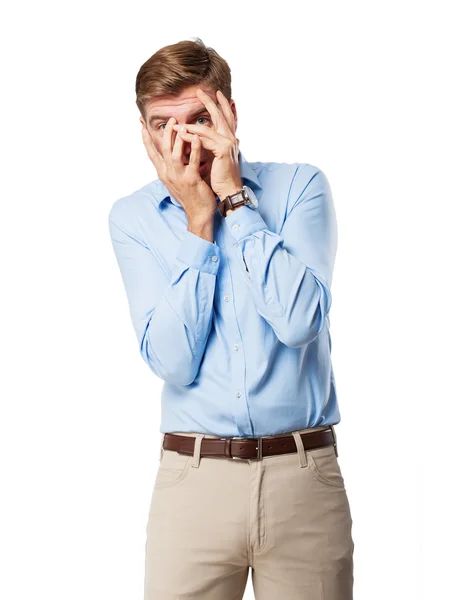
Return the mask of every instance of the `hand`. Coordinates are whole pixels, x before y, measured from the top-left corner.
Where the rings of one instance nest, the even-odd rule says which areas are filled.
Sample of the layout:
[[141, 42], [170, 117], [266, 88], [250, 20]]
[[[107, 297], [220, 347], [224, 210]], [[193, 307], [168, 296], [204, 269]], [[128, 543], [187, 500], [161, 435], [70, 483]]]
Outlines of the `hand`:
[[158, 151], [146, 126], [142, 125], [142, 138], [149, 157], [155, 166], [159, 178], [169, 190], [170, 194], [176, 198], [184, 208], [189, 220], [207, 221], [213, 217], [216, 211], [217, 203], [214, 192], [201, 177], [199, 169], [201, 150], [201, 142], [198, 136], [192, 136], [191, 149], [188, 166], [183, 164], [183, 145], [184, 141], [180, 135], [175, 134], [175, 141], [173, 145], [173, 125], [176, 121], [172, 116], [165, 126], [162, 143], [162, 156]]
[[222, 201], [228, 195], [235, 193], [243, 187], [238, 159], [239, 141], [235, 134], [234, 118], [228, 100], [219, 89], [216, 94], [219, 105], [214, 102], [208, 94], [198, 88], [197, 93], [198, 99], [205, 105], [211, 117], [215, 129], [191, 124], [184, 124], [186, 132], [179, 131], [181, 125], [177, 124], [172, 128], [188, 142], [193, 142], [196, 133], [200, 138], [203, 147], [212, 151], [215, 157], [212, 163], [210, 178], [212, 189]]

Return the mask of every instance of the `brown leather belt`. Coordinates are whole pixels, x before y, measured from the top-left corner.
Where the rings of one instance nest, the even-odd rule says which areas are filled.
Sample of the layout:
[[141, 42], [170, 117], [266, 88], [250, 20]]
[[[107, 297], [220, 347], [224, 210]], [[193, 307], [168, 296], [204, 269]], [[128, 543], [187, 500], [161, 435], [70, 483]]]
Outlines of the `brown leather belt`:
[[[297, 452], [296, 442], [292, 434], [270, 438], [266, 437], [254, 438], [233, 437], [223, 438], [202, 438], [200, 456], [219, 457], [237, 459], [260, 459], [265, 456], [292, 453]], [[162, 446], [164, 449], [177, 451], [179, 453], [193, 456], [194, 452], [195, 437], [169, 433], [165, 433]], [[313, 431], [301, 434], [305, 451], [326, 446], [333, 445], [336, 451], [336, 441], [330, 428], [325, 430]]]

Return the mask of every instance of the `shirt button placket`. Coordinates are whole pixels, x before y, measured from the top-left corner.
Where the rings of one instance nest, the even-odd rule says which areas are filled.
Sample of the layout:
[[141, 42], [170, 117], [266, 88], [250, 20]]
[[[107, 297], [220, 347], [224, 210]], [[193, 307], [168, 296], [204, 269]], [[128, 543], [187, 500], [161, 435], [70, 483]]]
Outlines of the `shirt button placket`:
[[[236, 435], [251, 435], [252, 428], [249, 413], [249, 409], [246, 402], [244, 393], [241, 388], [236, 390], [237, 386], [245, 385], [245, 371], [244, 356], [240, 351], [240, 343], [236, 343], [231, 346], [236, 354], [231, 357], [231, 385], [235, 387], [234, 396], [236, 400], [235, 409], [235, 417], [238, 428]], [[240, 333], [237, 322], [235, 312], [234, 305], [231, 301], [230, 307], [225, 310], [225, 314], [232, 309], [232, 313], [228, 313], [230, 319], [225, 321], [228, 326], [234, 328], [235, 339], [240, 340]], [[231, 297], [228, 293], [222, 296], [225, 303], [230, 303]], [[239, 228], [239, 224], [234, 224], [233, 227], [235, 230]]]

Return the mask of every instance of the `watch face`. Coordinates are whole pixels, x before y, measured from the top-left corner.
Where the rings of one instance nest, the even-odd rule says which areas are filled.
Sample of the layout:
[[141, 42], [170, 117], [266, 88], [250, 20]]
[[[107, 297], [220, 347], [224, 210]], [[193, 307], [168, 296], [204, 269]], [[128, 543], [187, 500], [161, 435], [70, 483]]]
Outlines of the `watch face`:
[[255, 194], [250, 187], [246, 186], [243, 186], [245, 190], [248, 195], [250, 201], [254, 208], [258, 206], [258, 202], [257, 198]]

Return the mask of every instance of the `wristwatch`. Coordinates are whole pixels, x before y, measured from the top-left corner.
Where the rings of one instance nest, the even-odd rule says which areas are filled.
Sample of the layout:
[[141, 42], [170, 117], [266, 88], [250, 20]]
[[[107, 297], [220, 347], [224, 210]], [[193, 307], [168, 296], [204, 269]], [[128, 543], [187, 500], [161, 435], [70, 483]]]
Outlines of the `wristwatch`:
[[242, 205], [246, 205], [250, 208], [254, 210], [258, 205], [258, 201], [256, 196], [252, 190], [248, 186], [244, 185], [243, 188], [234, 194], [228, 196], [218, 203], [218, 207], [221, 215], [225, 218], [227, 210], [232, 210]]

